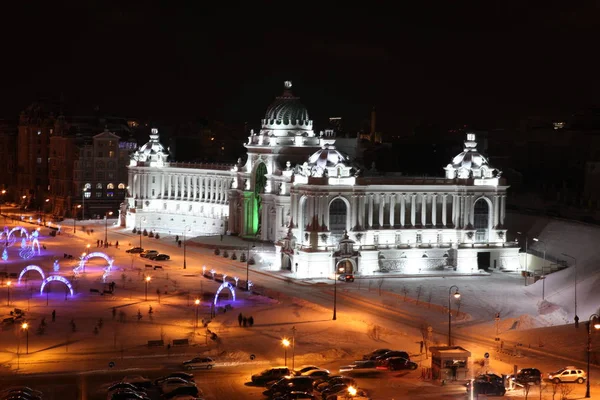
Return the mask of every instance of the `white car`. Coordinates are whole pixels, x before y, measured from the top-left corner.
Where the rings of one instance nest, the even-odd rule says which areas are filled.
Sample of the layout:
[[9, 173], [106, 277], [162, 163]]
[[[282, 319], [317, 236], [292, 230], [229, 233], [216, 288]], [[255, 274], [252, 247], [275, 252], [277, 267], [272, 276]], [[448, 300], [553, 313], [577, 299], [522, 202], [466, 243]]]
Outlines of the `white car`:
[[196, 357], [196, 358], [183, 362], [183, 367], [188, 370], [195, 369], [211, 369], [214, 367], [215, 363], [213, 359], [209, 357]]
[[163, 381], [160, 387], [163, 394], [167, 394], [180, 387], [196, 387], [196, 383], [189, 382], [181, 378], [170, 378], [164, 381]]
[[554, 383], [567, 382], [576, 382], [580, 384], [584, 383], [587, 378], [586, 372], [573, 366], [568, 366], [555, 372], [548, 374], [548, 379]]

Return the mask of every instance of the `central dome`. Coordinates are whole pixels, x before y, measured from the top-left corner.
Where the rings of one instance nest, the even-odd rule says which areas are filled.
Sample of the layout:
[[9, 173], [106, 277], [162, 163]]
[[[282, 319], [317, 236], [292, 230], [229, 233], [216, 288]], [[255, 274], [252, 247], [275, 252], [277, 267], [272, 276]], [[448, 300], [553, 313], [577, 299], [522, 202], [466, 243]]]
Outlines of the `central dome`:
[[286, 81], [284, 85], [284, 91], [282, 95], [276, 98], [276, 99], [268, 108], [265, 115], [264, 125], [275, 126], [281, 125], [288, 126], [304, 126], [312, 125], [312, 121], [310, 121], [307, 109], [300, 101], [299, 97], [294, 96], [290, 89], [292, 85], [290, 81]]

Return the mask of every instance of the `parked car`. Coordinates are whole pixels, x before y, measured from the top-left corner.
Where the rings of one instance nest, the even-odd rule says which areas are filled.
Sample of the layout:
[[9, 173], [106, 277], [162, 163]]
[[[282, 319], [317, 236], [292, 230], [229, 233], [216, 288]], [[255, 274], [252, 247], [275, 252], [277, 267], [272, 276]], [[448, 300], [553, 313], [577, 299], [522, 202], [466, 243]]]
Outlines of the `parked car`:
[[567, 382], [576, 382], [580, 384], [584, 383], [587, 378], [586, 372], [573, 366], [568, 366], [548, 375], [548, 379], [554, 383]]
[[316, 370], [311, 370], [306, 372], [301, 376], [305, 376], [308, 377], [313, 380], [322, 378], [327, 377], [330, 375], [330, 371], [325, 369], [320, 369]]
[[381, 348], [383, 349], [377, 349], [373, 351], [370, 353], [363, 355], [363, 360], [373, 360], [377, 357], [386, 353], [393, 350], [389, 349]]
[[301, 400], [299, 399], [315, 400], [316, 398], [314, 395], [307, 392], [296, 391], [292, 391], [292, 392], [274, 398], [274, 400]]
[[150, 256], [154, 256], [159, 254], [160, 253], [156, 250], [146, 250], [140, 253], [140, 257], [145, 258], [149, 258]]
[[164, 381], [167, 379], [172, 378], [181, 378], [189, 382], [194, 382], [195, 380], [193, 375], [185, 372], [175, 372], [168, 375], [155, 379], [154, 384], [158, 386]]
[[338, 276], [338, 280], [348, 282], [354, 282], [354, 275], [350, 274], [341, 274]]
[[122, 381], [122, 382], [127, 383], [129, 383], [139, 388], [147, 388], [152, 387], [152, 381], [149, 379], [139, 375], [128, 375], [130, 376], [125, 376]]
[[137, 392], [129, 390], [120, 390], [109, 395], [109, 397], [107, 397], [107, 400], [152, 400], [144, 394]]
[[182, 387], [196, 387], [196, 384], [181, 378], [169, 378], [161, 382], [160, 388], [163, 393], [169, 393], [177, 388]]
[[379, 363], [389, 358], [394, 357], [401, 357], [410, 360], [409, 354], [407, 352], [403, 351], [390, 351], [388, 352], [376, 357], [375, 360]]
[[213, 359], [209, 357], [196, 357], [196, 358], [186, 361], [183, 362], [183, 367], [188, 370], [197, 369], [211, 369], [214, 367], [215, 363]]
[[153, 254], [148, 256], [147, 258], [148, 258], [155, 261], [161, 261], [170, 260], [170, 256], [166, 254], [162, 254], [162, 253], [160, 254]]
[[263, 392], [263, 395], [270, 397], [278, 397], [287, 393], [295, 391], [303, 392], [312, 390], [312, 384], [313, 380], [309, 377], [303, 376], [288, 376], [290, 377], [285, 377], [278, 381], [274, 384], [268, 389]]
[[345, 366], [340, 367], [339, 372], [345, 372], [358, 370], [375, 369], [377, 366], [377, 362], [374, 360], [357, 360], [352, 364]]
[[144, 389], [134, 385], [130, 383], [122, 382], [117, 382], [108, 387], [107, 392], [110, 394], [117, 391], [125, 390], [129, 390], [140, 393], [145, 395], [146, 394]]
[[306, 372], [311, 370], [315, 370], [320, 369], [319, 367], [312, 365], [304, 365], [300, 367], [293, 370], [294, 374], [297, 375], [301, 375]]
[[539, 369], [533, 368], [524, 368], [519, 370], [516, 375], [511, 378], [515, 382], [522, 384], [534, 383], [535, 385], [539, 385], [542, 380], [542, 375]]
[[292, 371], [287, 367], [275, 367], [271, 368], [268, 368], [257, 374], [252, 375], [251, 379], [254, 384], [260, 385], [264, 385], [268, 382], [282, 378], [285, 376], [292, 375]]
[[386, 369], [391, 371], [402, 370], [416, 370], [418, 366], [417, 364], [409, 360], [402, 357], [391, 357], [382, 361], [380, 365], [377, 366], [377, 369]]
[[500, 380], [500, 383], [496, 380], [484, 380], [474, 379], [474, 380], [466, 384], [467, 392], [469, 395], [473, 390], [473, 395], [478, 396], [479, 394], [492, 395], [504, 396], [506, 389]]
[[341, 384], [345, 384], [349, 386], [354, 386], [357, 384], [353, 378], [341, 376], [336, 376], [326, 381], [321, 382], [316, 385], [313, 385], [313, 389], [319, 393], [323, 392], [327, 388], [336, 385]]
[[141, 253], [145, 250], [141, 247], [133, 247], [125, 251], [128, 253], [136, 254], [137, 253]]
[[174, 399], [178, 397], [187, 396], [191, 396], [195, 398], [200, 397], [204, 394], [198, 387], [194, 386], [180, 386], [167, 393], [163, 393], [162, 398], [167, 399]]

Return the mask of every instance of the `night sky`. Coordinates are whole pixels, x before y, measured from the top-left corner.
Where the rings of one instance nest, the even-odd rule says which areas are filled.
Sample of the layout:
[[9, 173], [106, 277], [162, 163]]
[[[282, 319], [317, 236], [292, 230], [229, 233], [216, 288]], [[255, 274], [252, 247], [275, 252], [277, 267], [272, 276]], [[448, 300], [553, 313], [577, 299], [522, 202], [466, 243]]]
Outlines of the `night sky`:
[[234, 123], [246, 122], [255, 128], [271, 100], [281, 93], [283, 80], [293, 80], [294, 92], [301, 97], [319, 131], [328, 116], [342, 116], [350, 128], [357, 128], [373, 106], [377, 106], [379, 127], [387, 133], [408, 129], [418, 122], [433, 122], [451, 126], [466, 124], [487, 128], [508, 125], [526, 115], [562, 115], [597, 104], [599, 65], [598, 6], [593, 2], [571, 2], [539, 3], [540, 7], [520, 5], [528, 2], [502, 2], [494, 9], [485, 2], [469, 2], [470, 6], [438, 5], [451, 2], [419, 2], [422, 7], [388, 8], [369, 1], [369, 8], [313, 8], [301, 2], [267, 2], [243, 8], [211, 8], [198, 1], [194, 7], [179, 7], [180, 2], [117, 2], [110, 8], [102, 1], [27, 3], [2, 11], [3, 81], [0, 97], [0, 118], [13, 118], [30, 103], [41, 98], [58, 100], [62, 92], [69, 112], [82, 114], [96, 106], [112, 114], [158, 120], [191, 120], [204, 117]]

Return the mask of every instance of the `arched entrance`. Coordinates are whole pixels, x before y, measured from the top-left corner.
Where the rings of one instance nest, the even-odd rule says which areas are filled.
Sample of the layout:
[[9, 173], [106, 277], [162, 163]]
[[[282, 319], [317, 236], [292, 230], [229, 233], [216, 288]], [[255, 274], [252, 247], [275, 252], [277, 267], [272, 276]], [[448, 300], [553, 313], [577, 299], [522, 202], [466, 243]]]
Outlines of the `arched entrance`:
[[348, 207], [346, 203], [343, 199], [338, 197], [331, 202], [329, 206], [329, 219], [328, 223], [332, 238], [334, 244], [338, 243], [341, 238], [346, 230], [348, 229], [347, 225], [348, 215]]
[[46, 279], [45, 275], [43, 271], [39, 266], [35, 265], [30, 265], [26, 267], [25, 267], [21, 272], [18, 279], [18, 284], [22, 283], [21, 282], [22, 277], [29, 271], [37, 271], [41, 276], [43, 281], [44, 280]]
[[355, 269], [354, 262], [350, 259], [343, 259], [339, 261], [338, 261], [336, 266], [336, 270], [337, 274], [353, 274], [355, 273]]
[[254, 206], [254, 218], [253, 218], [255, 230], [254, 229], [254, 234], [259, 233], [261, 228], [261, 220], [262, 200], [260, 195], [264, 192], [266, 185], [267, 181], [266, 177], [267, 169], [264, 163], [260, 163], [257, 167], [255, 173], [254, 198], [255, 203]]
[[235, 290], [233, 286], [228, 282], [223, 282], [218, 289], [215, 295], [214, 300], [214, 305], [217, 306], [218, 297], [220, 293], [224, 288], [228, 288], [230, 291], [232, 296], [232, 300], [234, 301], [236, 300], [235, 295]]
[[475, 235], [475, 243], [483, 243], [487, 242], [488, 238], [488, 234], [490, 227], [490, 213], [489, 209], [490, 205], [488, 203], [484, 198], [481, 198], [475, 202], [473, 211], [474, 215], [474, 229], [476, 230]]
[[290, 256], [288, 254], [282, 253], [281, 258], [282, 256], [281, 263], [281, 269], [283, 270], [287, 270], [291, 271], [292, 269], [292, 264]]
[[71, 296], [74, 294], [72, 285], [71, 284], [67, 279], [62, 276], [58, 275], [54, 275], [47, 277], [42, 283], [40, 290], [40, 294], [43, 295], [45, 286], [49, 283], [55, 281], [61, 282], [62, 283], [67, 286], [70, 292]]

